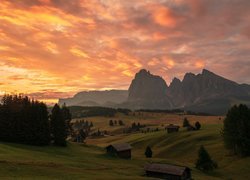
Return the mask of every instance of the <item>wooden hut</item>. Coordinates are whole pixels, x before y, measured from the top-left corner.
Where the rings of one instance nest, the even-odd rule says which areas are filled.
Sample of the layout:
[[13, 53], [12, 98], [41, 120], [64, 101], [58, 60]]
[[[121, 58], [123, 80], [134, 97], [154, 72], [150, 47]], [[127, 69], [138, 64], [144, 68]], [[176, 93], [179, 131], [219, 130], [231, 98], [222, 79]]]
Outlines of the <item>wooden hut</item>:
[[152, 163], [145, 166], [144, 170], [145, 170], [147, 176], [152, 177], [164, 179], [179, 180], [191, 180], [191, 169], [187, 167], [179, 166], [175, 165], [165, 164]]
[[166, 127], [168, 133], [178, 132], [180, 127], [176, 125], [171, 124]]
[[127, 143], [123, 143], [121, 144], [112, 144], [106, 147], [107, 153], [110, 154], [114, 155], [114, 154], [121, 158], [127, 159], [131, 159], [131, 151], [132, 147]]

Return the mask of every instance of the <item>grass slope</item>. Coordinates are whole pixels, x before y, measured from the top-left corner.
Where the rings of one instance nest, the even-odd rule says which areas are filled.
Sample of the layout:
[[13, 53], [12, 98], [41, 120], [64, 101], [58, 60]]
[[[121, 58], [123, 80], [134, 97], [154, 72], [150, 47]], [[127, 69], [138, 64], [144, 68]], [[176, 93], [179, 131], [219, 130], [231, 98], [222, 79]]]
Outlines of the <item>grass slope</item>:
[[[228, 151], [224, 148], [222, 139], [220, 133], [222, 126], [221, 121], [216, 117], [205, 117], [191, 116], [187, 118], [193, 123], [197, 120], [203, 123], [201, 131], [187, 132], [183, 127], [179, 133], [167, 134], [166, 131], [162, 131], [149, 133], [123, 134], [87, 140], [87, 145], [70, 143], [68, 147], [64, 148], [50, 146], [44, 147], [38, 147], [5, 143], [0, 143], [0, 179], [11, 179], [15, 178], [28, 179], [150, 179], [143, 176], [144, 172], [142, 167], [148, 162], [163, 162], [188, 166], [192, 169], [193, 179], [248, 179], [250, 175], [250, 158], [242, 158], [234, 156], [230, 156]], [[119, 119], [122, 118], [128, 125], [135, 121], [155, 125], [171, 123], [181, 124], [183, 117], [176, 115], [162, 115], [149, 114], [138, 117], [134, 116], [127, 117], [119, 116], [115, 118]], [[197, 152], [201, 144], [204, 145], [214, 160], [218, 162], [219, 168], [213, 172], [206, 174], [195, 169], [194, 165], [197, 158]], [[118, 142], [129, 142], [133, 146], [132, 155], [132, 160], [125, 160], [119, 159], [105, 155], [104, 147], [109, 144]], [[108, 118], [95, 117], [87, 120], [92, 120], [96, 128], [110, 128], [107, 130], [114, 131], [119, 127], [108, 127]], [[153, 159], [147, 159], [144, 156], [144, 152], [147, 145], [151, 145], [153, 152]]]

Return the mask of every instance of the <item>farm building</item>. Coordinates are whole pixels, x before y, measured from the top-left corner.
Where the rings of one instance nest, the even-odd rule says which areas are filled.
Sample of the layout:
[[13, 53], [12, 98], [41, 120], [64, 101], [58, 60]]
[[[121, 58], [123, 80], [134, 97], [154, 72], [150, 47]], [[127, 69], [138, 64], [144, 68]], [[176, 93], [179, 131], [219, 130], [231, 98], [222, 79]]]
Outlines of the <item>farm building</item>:
[[153, 163], [145, 166], [144, 170], [145, 170], [147, 176], [152, 177], [164, 179], [179, 180], [191, 180], [191, 169], [187, 167], [173, 165], [167, 164], [163, 164]]
[[107, 153], [110, 154], [114, 154], [121, 158], [128, 159], [132, 158], [131, 157], [131, 151], [132, 147], [127, 143], [123, 143], [121, 144], [112, 144], [106, 147]]
[[178, 132], [180, 127], [176, 125], [171, 124], [166, 127], [168, 133], [177, 132]]

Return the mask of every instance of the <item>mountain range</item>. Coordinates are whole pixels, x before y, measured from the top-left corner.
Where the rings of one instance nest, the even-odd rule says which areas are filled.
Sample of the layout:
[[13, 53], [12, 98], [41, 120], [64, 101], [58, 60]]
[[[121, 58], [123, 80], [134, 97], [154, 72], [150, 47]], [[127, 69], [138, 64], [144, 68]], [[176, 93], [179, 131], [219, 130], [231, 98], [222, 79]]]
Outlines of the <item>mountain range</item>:
[[186, 73], [182, 81], [177, 78], [173, 79], [169, 86], [168, 86], [163, 78], [159, 76], [151, 74], [148, 70], [142, 69], [135, 76], [130, 85], [128, 90], [118, 90], [96, 91], [86, 91], [77, 93], [74, 97], [65, 99], [59, 99], [59, 104], [65, 103], [69, 106], [77, 105], [78, 106], [96, 106], [117, 107], [135, 109], [182, 109], [191, 111], [207, 113], [219, 115], [224, 114], [232, 105], [242, 103], [246, 104], [250, 107], [250, 85], [237, 83], [222, 77], [205, 69], [203, 69], [201, 73], [196, 75], [192, 73]]

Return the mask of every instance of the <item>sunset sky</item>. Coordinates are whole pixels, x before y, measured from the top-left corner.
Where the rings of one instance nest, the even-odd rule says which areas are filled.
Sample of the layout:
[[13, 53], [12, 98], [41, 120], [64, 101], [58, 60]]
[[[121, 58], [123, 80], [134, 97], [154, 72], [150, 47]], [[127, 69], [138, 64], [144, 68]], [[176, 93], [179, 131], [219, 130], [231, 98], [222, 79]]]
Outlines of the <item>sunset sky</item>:
[[250, 0], [245, 0], [0, 0], [0, 95], [7, 93], [25, 93], [35, 98], [49, 102], [56, 102], [58, 98], [71, 96], [78, 91], [98, 89], [127, 89], [136, 72], [144, 68], [155, 74], [162, 76], [169, 85], [173, 77], [177, 77], [181, 79], [186, 72], [199, 73], [204, 68], [240, 83], [250, 83]]

